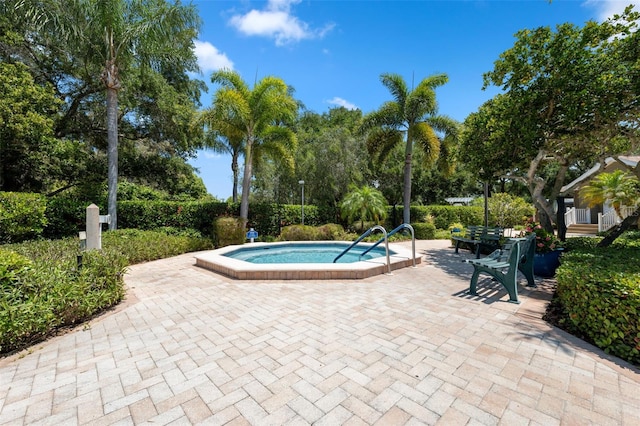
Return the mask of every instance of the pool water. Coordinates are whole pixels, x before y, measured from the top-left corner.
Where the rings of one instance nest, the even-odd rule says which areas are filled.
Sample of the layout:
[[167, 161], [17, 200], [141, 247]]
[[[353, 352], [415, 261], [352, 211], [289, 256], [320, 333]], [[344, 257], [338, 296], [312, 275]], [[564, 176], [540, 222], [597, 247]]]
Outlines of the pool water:
[[[333, 263], [333, 260], [349, 246], [348, 244], [331, 243], [305, 244], [298, 244], [293, 243], [281, 245], [252, 247], [245, 246], [239, 249], [224, 254], [224, 256], [256, 264], [281, 264], [322, 263]], [[370, 247], [368, 244], [361, 246], [355, 246], [339, 259], [336, 263], [352, 263], [381, 257], [386, 255], [384, 247], [378, 246], [360, 258], [360, 255]], [[390, 250], [390, 255], [395, 254]]]

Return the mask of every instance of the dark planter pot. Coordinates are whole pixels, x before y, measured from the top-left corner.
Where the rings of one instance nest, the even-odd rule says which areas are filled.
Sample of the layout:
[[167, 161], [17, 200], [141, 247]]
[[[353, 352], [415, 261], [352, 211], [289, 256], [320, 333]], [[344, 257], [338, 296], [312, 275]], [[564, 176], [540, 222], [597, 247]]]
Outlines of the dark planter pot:
[[534, 274], [538, 276], [543, 277], [549, 278], [554, 276], [557, 268], [560, 264], [559, 258], [563, 251], [564, 250], [556, 250], [546, 253], [536, 253], [534, 260]]

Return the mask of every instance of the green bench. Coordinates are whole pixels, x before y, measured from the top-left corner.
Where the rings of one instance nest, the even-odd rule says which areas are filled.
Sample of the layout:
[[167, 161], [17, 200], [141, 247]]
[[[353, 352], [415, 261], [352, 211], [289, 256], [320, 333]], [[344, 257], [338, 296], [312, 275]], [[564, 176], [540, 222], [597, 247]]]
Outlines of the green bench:
[[504, 246], [482, 259], [468, 259], [464, 261], [474, 266], [474, 271], [470, 283], [469, 294], [477, 295], [477, 282], [480, 273], [485, 273], [490, 275], [496, 280], [502, 284], [509, 294], [509, 301], [515, 303], [520, 303], [518, 299], [517, 284], [517, 279], [518, 271], [521, 271], [525, 276], [527, 280], [527, 286], [534, 287], [536, 286], [534, 279], [533, 268], [535, 249], [535, 233], [525, 238], [518, 238], [508, 239]]
[[499, 227], [469, 226], [466, 230], [464, 235], [460, 236], [452, 236], [452, 240], [455, 241], [455, 254], [459, 253], [459, 247], [463, 244], [470, 246], [471, 251], [475, 251], [476, 258], [480, 258], [481, 249], [485, 247], [494, 250], [500, 247], [500, 240], [503, 234], [503, 229]]

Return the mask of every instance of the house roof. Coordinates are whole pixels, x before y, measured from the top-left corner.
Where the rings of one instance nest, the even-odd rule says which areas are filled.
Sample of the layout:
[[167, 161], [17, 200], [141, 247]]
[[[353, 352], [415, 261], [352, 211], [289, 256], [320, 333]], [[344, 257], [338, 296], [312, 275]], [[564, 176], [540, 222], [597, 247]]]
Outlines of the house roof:
[[445, 198], [445, 202], [446, 201], [451, 204], [455, 204], [459, 203], [463, 204], [467, 204], [474, 200], [477, 197], [451, 197], [449, 198]]
[[[588, 180], [600, 171], [601, 167], [600, 163], [596, 163], [592, 168], [587, 171], [570, 183], [562, 187], [559, 194], [565, 194], [574, 190], [582, 183]], [[629, 167], [635, 168], [640, 160], [640, 156], [619, 156], [617, 159], [612, 157], [608, 157], [604, 160], [605, 168], [614, 162], [618, 161], [625, 165]]]

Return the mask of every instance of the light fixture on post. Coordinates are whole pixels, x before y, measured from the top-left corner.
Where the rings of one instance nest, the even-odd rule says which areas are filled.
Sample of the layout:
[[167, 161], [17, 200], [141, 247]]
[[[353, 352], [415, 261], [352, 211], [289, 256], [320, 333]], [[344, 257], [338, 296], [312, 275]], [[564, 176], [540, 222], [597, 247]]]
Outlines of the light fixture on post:
[[304, 225], [304, 180], [299, 180], [299, 182], [298, 182], [301, 186], [301, 224]]

